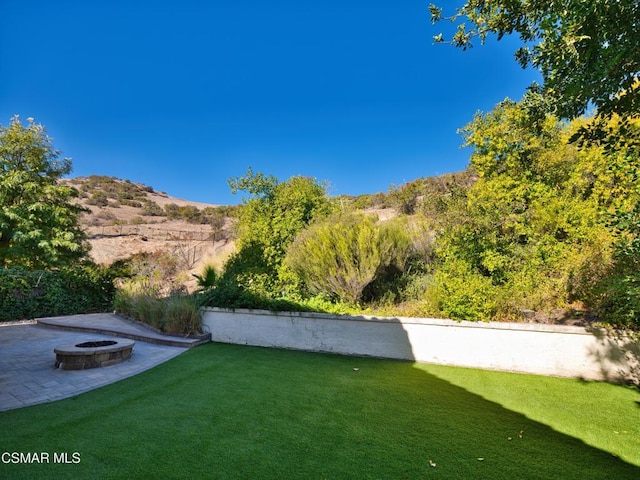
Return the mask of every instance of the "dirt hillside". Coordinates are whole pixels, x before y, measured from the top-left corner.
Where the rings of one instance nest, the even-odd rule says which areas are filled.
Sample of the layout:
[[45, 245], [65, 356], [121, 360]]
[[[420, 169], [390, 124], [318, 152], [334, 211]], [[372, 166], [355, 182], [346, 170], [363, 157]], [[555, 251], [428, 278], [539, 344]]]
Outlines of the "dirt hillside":
[[75, 188], [81, 193], [77, 201], [88, 210], [81, 218], [81, 223], [86, 232], [92, 248], [90, 254], [95, 262], [106, 265], [142, 252], [165, 252], [175, 257], [182, 271], [197, 272], [204, 263], [212, 263], [219, 267], [234, 250], [234, 243], [232, 239], [232, 219], [228, 216], [232, 208], [174, 198], [163, 192], [157, 192], [152, 187], [110, 177], [92, 176], [66, 179], [61, 182]]

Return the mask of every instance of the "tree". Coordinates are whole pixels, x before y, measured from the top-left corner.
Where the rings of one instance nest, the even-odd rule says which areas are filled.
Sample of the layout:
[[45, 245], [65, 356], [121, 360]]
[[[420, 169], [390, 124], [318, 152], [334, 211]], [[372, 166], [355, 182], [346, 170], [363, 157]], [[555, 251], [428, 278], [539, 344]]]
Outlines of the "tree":
[[249, 168], [245, 176], [228, 180], [233, 193], [240, 190], [247, 191], [251, 196], [244, 200], [239, 212], [238, 233], [238, 241], [239, 251], [231, 257], [225, 268], [225, 275], [235, 277], [258, 293], [264, 295], [274, 294], [283, 291], [282, 281], [287, 274], [281, 267], [287, 248], [297, 234], [315, 218], [329, 214], [331, 207], [324, 186], [315, 179], [301, 176], [295, 176], [284, 182], [280, 182], [273, 176], [266, 176], [261, 173], [256, 174]]
[[[579, 149], [566, 141], [588, 121], [581, 119], [566, 123], [551, 115], [536, 123], [530, 118], [528, 104], [505, 100], [487, 114], [478, 114], [462, 131], [466, 146], [473, 147], [470, 166], [480, 178], [467, 192], [467, 201], [459, 215], [448, 213], [437, 243], [437, 252], [440, 262], [438, 281], [442, 290], [442, 307], [446, 314], [458, 318], [488, 319], [493, 315], [510, 316], [521, 310], [549, 311], [571, 307], [577, 300], [595, 307], [593, 287], [599, 280], [609, 275], [615, 234], [609, 226], [609, 215], [618, 212], [631, 212], [640, 198], [634, 190], [634, 177], [626, 168], [628, 153], [621, 148], [618, 152], [605, 155], [602, 148], [593, 145]], [[614, 129], [621, 127], [613, 119], [609, 126]]]
[[283, 183], [271, 176], [267, 177], [260, 173], [254, 175], [250, 167], [245, 177], [231, 179], [229, 183], [234, 193], [240, 190], [248, 191], [253, 197], [243, 201], [238, 228], [240, 246], [254, 242], [262, 248], [265, 261], [272, 266], [278, 266], [284, 257], [286, 248], [298, 232], [311, 222], [314, 217], [328, 213], [330, 209], [324, 186], [311, 177], [295, 176]]
[[[457, 24], [457, 31], [448, 42], [463, 49], [471, 48], [475, 39], [485, 42], [489, 34], [495, 34], [500, 41], [505, 35], [518, 34], [523, 44], [515, 53], [515, 58], [523, 67], [532, 66], [542, 72], [543, 82], [542, 92], [554, 108], [553, 113], [561, 118], [572, 119], [584, 114], [592, 103], [597, 107], [598, 114], [608, 118], [615, 114], [625, 117], [638, 117], [640, 110], [640, 88], [638, 81], [640, 70], [640, 3], [636, 0], [599, 0], [595, 1], [573, 0], [558, 1], [520, 0], [468, 0], [452, 16], [444, 17], [440, 7], [429, 5], [432, 23], [447, 19]], [[445, 42], [443, 34], [434, 36], [435, 42]], [[470, 21], [472, 26], [468, 28], [463, 19]]]
[[312, 291], [316, 293], [327, 293], [338, 297], [343, 301], [354, 303], [359, 301], [365, 288], [389, 265], [396, 263], [401, 270], [407, 258], [409, 247], [409, 238], [404, 231], [391, 225], [381, 226], [370, 216], [354, 214], [339, 214], [314, 224], [300, 233], [288, 251], [286, 262], [295, 272], [301, 276]]
[[[640, 146], [640, 3], [636, 0], [574, 0], [552, 1], [526, 0], [468, 0], [452, 15], [443, 17], [443, 9], [433, 5], [429, 6], [433, 23], [446, 19], [457, 24], [457, 30], [447, 42], [463, 49], [471, 48], [476, 39], [483, 44], [491, 33], [499, 40], [506, 35], [517, 34], [522, 42], [514, 56], [522, 67], [532, 66], [542, 72], [543, 86], [532, 85], [525, 100], [536, 100], [525, 105], [527, 125], [519, 121], [514, 130], [502, 129], [502, 137], [488, 138], [496, 132], [477, 130], [467, 138], [480, 154], [475, 160], [503, 169], [511, 161], [517, 162], [534, 158], [520, 148], [531, 140], [544, 141], [544, 125], [550, 112], [556, 119], [575, 120], [595, 105], [596, 115], [589, 121], [579, 120], [580, 124], [564, 142], [576, 143], [587, 157], [600, 159], [585, 163], [574, 170], [573, 183], [568, 189], [542, 183], [540, 192], [552, 187], [546, 206], [535, 211], [545, 211], [548, 227], [566, 215], [565, 225], [570, 230], [579, 224], [572, 203], [577, 207], [581, 195], [610, 215], [609, 234], [615, 236], [615, 265], [610, 276], [608, 291], [598, 295], [615, 306], [598, 309], [611, 317], [612, 310], [624, 313], [615, 316], [638, 321], [640, 306], [640, 281], [628, 266], [640, 263], [640, 252], [633, 243], [638, 231], [640, 202], [629, 181], [637, 182], [637, 165]], [[531, 183], [518, 184], [522, 193], [527, 193], [527, 207], [536, 203], [542, 207], [545, 194], [534, 199], [529, 193], [534, 191]], [[540, 166], [530, 172], [542, 176], [545, 171], [558, 173], [562, 170]], [[508, 142], [527, 129], [535, 135], [528, 140], [526, 134], [520, 142]], [[521, 228], [530, 232], [537, 222], [520, 223]], [[435, 42], [445, 42], [444, 35], [434, 36]], [[574, 198], [562, 197], [565, 191], [574, 192]], [[496, 178], [483, 183], [484, 188], [495, 182]], [[556, 232], [571, 236], [563, 227]], [[604, 224], [604, 216], [598, 215], [597, 222]], [[560, 159], [566, 166], [574, 163]], [[586, 172], [583, 166], [596, 168]], [[565, 213], [553, 210], [561, 207]]]
[[[616, 203], [609, 225], [615, 236], [613, 248], [613, 261], [608, 276], [600, 281], [595, 288], [594, 304], [595, 310], [613, 325], [640, 329], [640, 183], [640, 167], [637, 162], [640, 155], [640, 145], [618, 142], [620, 136], [613, 130], [613, 141], [609, 143], [610, 150], [607, 157], [620, 159], [610, 169], [622, 182], [613, 183], [614, 189], [626, 191], [624, 201]], [[640, 119], [634, 123], [628, 123], [624, 128], [635, 128], [640, 139]]]
[[79, 216], [84, 210], [71, 202], [77, 195], [77, 191], [71, 187], [60, 185], [57, 180], [71, 172], [71, 159], [59, 159], [60, 152], [55, 149], [43, 126], [28, 118], [28, 125], [24, 127], [16, 115], [7, 127], [0, 126], [0, 266], [20, 265], [35, 268], [57, 267], [71, 264], [83, 258], [88, 250], [85, 236], [79, 226]]

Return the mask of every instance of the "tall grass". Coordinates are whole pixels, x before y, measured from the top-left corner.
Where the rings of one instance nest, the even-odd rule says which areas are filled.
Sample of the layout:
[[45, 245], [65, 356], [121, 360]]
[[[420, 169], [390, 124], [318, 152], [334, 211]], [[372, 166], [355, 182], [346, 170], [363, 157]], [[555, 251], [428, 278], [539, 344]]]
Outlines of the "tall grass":
[[145, 323], [164, 332], [182, 334], [196, 334], [202, 332], [202, 327], [198, 301], [192, 296], [181, 293], [175, 293], [166, 297], [160, 297], [159, 293], [134, 283], [125, 283], [117, 291], [114, 302], [114, 308], [117, 313]]

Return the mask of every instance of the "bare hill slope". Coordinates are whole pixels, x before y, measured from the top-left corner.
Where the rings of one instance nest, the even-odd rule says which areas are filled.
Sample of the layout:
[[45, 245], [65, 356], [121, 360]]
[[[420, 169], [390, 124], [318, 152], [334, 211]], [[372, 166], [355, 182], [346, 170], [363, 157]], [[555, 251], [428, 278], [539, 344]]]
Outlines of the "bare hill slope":
[[204, 262], [219, 264], [232, 252], [234, 247], [231, 235], [232, 220], [228, 217], [232, 208], [189, 201], [172, 197], [163, 192], [157, 192], [152, 187], [115, 178], [102, 176], [89, 176], [62, 180], [63, 184], [76, 188], [80, 194], [77, 202], [89, 211], [81, 217], [81, 223], [88, 236], [92, 249], [90, 254], [95, 262], [106, 265], [141, 252], [153, 253], [164, 252], [174, 255], [182, 270], [194, 271]]

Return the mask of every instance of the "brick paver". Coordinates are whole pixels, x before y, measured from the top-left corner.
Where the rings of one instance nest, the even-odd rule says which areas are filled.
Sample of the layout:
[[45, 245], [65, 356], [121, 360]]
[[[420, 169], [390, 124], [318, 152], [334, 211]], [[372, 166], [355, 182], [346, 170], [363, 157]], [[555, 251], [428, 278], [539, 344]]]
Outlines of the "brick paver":
[[[156, 344], [137, 339], [130, 359], [118, 364], [101, 368], [82, 370], [64, 370], [56, 369], [54, 348], [58, 345], [96, 340], [117, 340], [115, 333], [111, 335], [54, 329], [34, 324], [25, 324], [4, 326], [0, 325], [0, 411], [8, 410], [71, 397], [139, 373], [175, 357], [187, 349], [182, 347]], [[76, 316], [76, 320], [83, 320], [90, 325], [92, 316], [82, 317]], [[104, 317], [93, 317], [97, 321], [104, 321]], [[112, 324], [117, 325], [116, 318]]]

